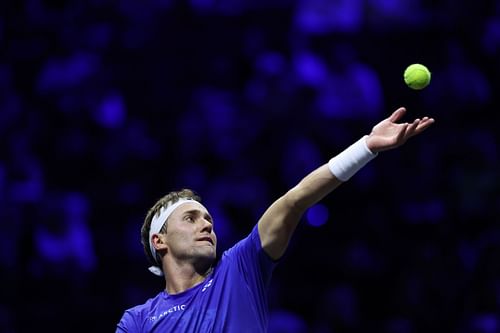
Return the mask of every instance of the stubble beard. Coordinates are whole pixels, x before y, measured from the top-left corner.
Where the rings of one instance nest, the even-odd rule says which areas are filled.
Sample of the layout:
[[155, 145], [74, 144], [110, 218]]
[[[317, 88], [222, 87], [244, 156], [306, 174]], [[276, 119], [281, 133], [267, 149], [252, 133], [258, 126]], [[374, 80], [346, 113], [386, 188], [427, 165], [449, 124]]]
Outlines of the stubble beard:
[[195, 249], [195, 250], [192, 257], [193, 261], [193, 264], [197, 272], [201, 273], [199, 274], [203, 274], [206, 272], [210, 270], [214, 263], [216, 258], [216, 252], [215, 248], [213, 248], [209, 250], [207, 249]]

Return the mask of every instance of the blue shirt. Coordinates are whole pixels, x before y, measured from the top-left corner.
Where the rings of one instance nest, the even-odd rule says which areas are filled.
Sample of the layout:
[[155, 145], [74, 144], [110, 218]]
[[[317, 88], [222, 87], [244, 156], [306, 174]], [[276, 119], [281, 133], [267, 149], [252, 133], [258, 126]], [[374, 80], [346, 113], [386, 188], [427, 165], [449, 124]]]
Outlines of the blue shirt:
[[268, 302], [267, 291], [272, 273], [276, 264], [262, 249], [257, 227], [255, 226], [249, 236], [239, 242], [225, 252], [211, 274], [200, 284], [178, 294], [170, 295], [164, 291], [145, 303], [126, 310], [117, 327], [117, 333], [127, 332], [131, 333], [142, 332], [209, 333], [209, 332], [220, 333], [224, 332], [231, 333], [255, 333], [267, 331], [268, 317]]

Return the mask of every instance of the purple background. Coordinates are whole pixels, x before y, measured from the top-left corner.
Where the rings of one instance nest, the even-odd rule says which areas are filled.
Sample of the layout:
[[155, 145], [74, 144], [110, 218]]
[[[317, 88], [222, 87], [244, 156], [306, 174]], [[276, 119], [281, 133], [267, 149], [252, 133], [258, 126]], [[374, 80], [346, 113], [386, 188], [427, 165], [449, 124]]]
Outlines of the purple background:
[[[307, 212], [282, 263], [277, 268], [270, 293], [272, 314], [270, 333], [382, 332], [391, 333], [435, 332], [500, 333], [500, 232], [498, 79], [500, 72], [500, 1], [358, 0], [230, 0], [56, 1], [31, 0], [2, 2], [0, 10], [0, 332], [112, 332], [123, 311], [162, 290], [163, 282], [147, 271], [148, 264], [141, 250], [139, 230], [147, 209], [166, 192], [188, 186], [199, 193], [214, 217], [219, 240], [219, 253], [247, 234], [267, 206], [311, 171], [363, 135], [400, 105], [408, 108], [407, 120], [428, 115], [437, 120], [430, 130], [401, 149], [383, 153], [347, 183]], [[411, 62], [427, 64], [433, 75], [431, 86], [420, 92], [408, 89], [401, 78], [404, 70]]]

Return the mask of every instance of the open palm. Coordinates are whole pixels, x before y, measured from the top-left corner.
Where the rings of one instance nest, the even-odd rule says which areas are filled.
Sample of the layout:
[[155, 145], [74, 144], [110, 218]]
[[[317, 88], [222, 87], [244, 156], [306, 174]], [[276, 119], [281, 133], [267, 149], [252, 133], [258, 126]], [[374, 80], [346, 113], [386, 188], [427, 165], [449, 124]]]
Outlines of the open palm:
[[366, 142], [369, 149], [375, 153], [395, 148], [405, 143], [409, 138], [422, 132], [435, 122], [433, 118], [425, 117], [421, 119], [416, 119], [411, 123], [398, 123], [396, 122], [402, 118], [406, 111], [405, 107], [400, 107], [393, 114], [373, 127], [372, 131], [368, 137]]

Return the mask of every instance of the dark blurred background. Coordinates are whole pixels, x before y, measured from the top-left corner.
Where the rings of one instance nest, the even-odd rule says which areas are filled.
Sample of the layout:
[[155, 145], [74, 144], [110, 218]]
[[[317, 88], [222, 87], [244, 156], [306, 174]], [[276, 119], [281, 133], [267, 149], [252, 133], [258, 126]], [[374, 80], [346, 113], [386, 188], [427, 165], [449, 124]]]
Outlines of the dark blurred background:
[[[124, 310], [162, 291], [165, 282], [149, 273], [138, 235], [145, 213], [164, 193], [186, 187], [196, 190], [214, 216], [220, 253], [248, 234], [266, 207], [307, 174], [362, 136], [401, 105], [409, 110], [404, 122], [428, 115], [437, 119], [431, 129], [398, 150], [382, 153], [357, 175], [307, 212], [275, 274], [271, 290], [271, 333], [383, 332], [388, 333], [440, 332], [475, 333], [500, 333], [500, 238], [499, 147], [500, 1], [406, 0], [190, 0], [89, 0], [85, 1], [29, 0], [1, 2], [0, 14], [0, 332], [113, 332]], [[432, 84], [422, 91], [412, 91], [403, 82], [403, 70], [411, 63], [424, 63], [432, 72]]]

